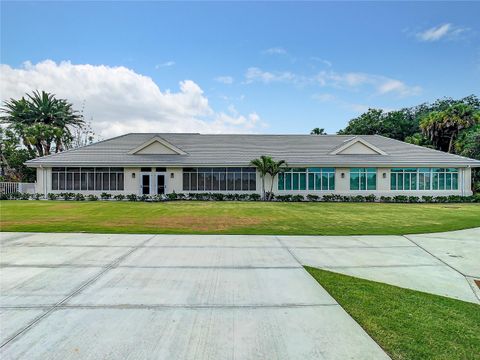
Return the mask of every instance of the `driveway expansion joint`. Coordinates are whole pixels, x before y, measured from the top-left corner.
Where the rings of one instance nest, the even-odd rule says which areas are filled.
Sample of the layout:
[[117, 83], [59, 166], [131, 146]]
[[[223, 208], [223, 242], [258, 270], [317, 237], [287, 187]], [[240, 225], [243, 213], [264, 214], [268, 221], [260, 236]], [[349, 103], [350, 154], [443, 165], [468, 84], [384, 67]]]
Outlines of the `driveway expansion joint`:
[[[69, 294], [64, 298], [52, 306], [43, 313], [35, 318], [24, 327], [9, 337], [0, 345], [0, 349], [24, 334], [33, 327], [55, 310], [55, 308], [65, 303], [79, 293], [84, 289], [96, 281], [109, 270], [117, 264], [122, 261], [138, 249], [140, 247], [132, 247], [127, 253], [123, 254], [115, 259], [109, 264], [107, 266], [103, 267], [101, 271], [75, 289]], [[152, 239], [155, 235], [143, 241], [141, 244], [142, 245]]]

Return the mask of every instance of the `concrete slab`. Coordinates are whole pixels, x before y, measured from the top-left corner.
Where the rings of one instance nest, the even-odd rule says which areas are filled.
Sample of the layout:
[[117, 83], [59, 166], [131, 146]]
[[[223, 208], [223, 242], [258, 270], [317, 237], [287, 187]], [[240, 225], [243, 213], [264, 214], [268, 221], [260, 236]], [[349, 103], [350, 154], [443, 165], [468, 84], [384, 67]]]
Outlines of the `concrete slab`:
[[60, 301], [78, 287], [96, 274], [100, 272], [101, 268], [55, 268], [33, 267], [9, 267], [1, 269], [0, 286], [0, 306], [21, 306], [44, 305], [52, 305]]
[[0, 309], [0, 344], [2, 344], [8, 339], [25, 327], [36, 318], [43, 314], [47, 310], [39, 309]]
[[423, 237], [440, 238], [449, 239], [454, 241], [459, 240], [480, 240], [480, 227], [476, 228], [466, 229], [462, 230], [446, 232], [441, 232], [425, 234], [413, 235], [407, 235], [407, 237], [414, 237], [418, 236]]
[[119, 264], [119, 266], [152, 267], [301, 267], [287, 250], [282, 248], [217, 248], [213, 247], [203, 248], [168, 248], [151, 247], [140, 249]]
[[361, 267], [384, 266], [405, 266], [428, 265], [440, 265], [443, 263], [429, 255], [423, 250], [416, 247], [389, 247], [387, 248], [327, 248], [323, 249], [305, 248], [292, 248], [292, 251], [302, 264], [317, 267]]
[[195, 247], [242, 247], [281, 247], [282, 245], [275, 236], [243, 235], [157, 235], [144, 246], [164, 246]]
[[106, 246], [110, 247], [121, 246], [135, 246], [151, 237], [152, 239], [152, 235], [136, 235], [134, 234], [126, 236], [122, 234], [97, 234], [75, 233], [55, 233], [41, 234], [37, 233], [35, 234], [30, 234], [8, 242], [7, 246]]
[[283, 308], [221, 309], [171, 309], [165, 310], [139, 309], [67, 309], [55, 311], [21, 337], [4, 347], [1, 352], [2, 359], [87, 359], [142, 359], [146, 358], [171, 360], [180, 359], [247, 359], [251, 360], [278, 359], [340, 359], [359, 359], [372, 360], [389, 358], [339, 306], [327, 306]]
[[465, 275], [473, 277], [480, 277], [480, 237], [473, 239], [463, 236], [457, 238], [456, 235], [452, 235], [453, 238], [425, 236], [407, 236], [410, 238], [417, 244], [435, 256]]
[[30, 233], [16, 232], [0, 232], [0, 244], [5, 245], [6, 245], [11, 241], [15, 240], [34, 235], [35, 234]]
[[461, 300], [480, 304], [479, 300], [471, 290], [471, 287], [466, 279], [462, 275], [445, 265], [435, 266], [388, 267], [350, 268], [325, 268], [326, 270], [384, 283], [406, 288], [449, 297]]
[[369, 247], [393, 247], [416, 246], [403, 236], [277, 236], [285, 246], [293, 248], [297, 247], [342, 248]]
[[117, 268], [111, 270], [100, 279], [70, 300], [67, 304], [86, 305], [158, 305], [181, 306], [234, 306], [279, 305], [336, 304], [335, 300], [307, 273], [302, 268], [294, 269], [235, 269], [213, 268]]
[[27, 265], [29, 266], [44, 265], [50, 266], [55, 265], [64, 265], [68, 266], [72, 265], [95, 266], [104, 266], [110, 263], [114, 260], [130, 250], [130, 248], [124, 247], [68, 247], [46, 246], [34, 247], [12, 246], [6, 246], [2, 248], [0, 260], [0, 265]]

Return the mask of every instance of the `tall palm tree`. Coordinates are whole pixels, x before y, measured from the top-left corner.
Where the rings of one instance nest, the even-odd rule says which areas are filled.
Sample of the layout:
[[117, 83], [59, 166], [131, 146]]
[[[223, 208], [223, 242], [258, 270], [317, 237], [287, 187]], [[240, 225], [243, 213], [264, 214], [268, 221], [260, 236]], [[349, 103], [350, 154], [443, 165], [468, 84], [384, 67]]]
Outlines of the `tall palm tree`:
[[256, 167], [261, 177], [262, 183], [262, 199], [265, 200], [265, 177], [268, 173], [272, 164], [273, 160], [270, 156], [263, 155], [259, 158], [255, 159], [250, 162], [251, 165]]
[[271, 198], [273, 192], [273, 187], [275, 179], [275, 178], [280, 172], [284, 171], [284, 170], [287, 165], [287, 164], [285, 160], [281, 160], [277, 161], [273, 160], [270, 164], [270, 166], [267, 172], [271, 177], [271, 185], [269, 194]]
[[469, 105], [461, 104], [455, 104], [441, 111], [434, 111], [427, 114], [420, 122], [420, 127], [424, 133], [434, 145], [436, 149], [446, 151], [450, 153], [454, 151], [454, 142], [461, 130], [468, 128], [476, 124], [480, 123], [480, 112]]
[[73, 105], [64, 99], [57, 99], [54, 94], [44, 92], [34, 91], [31, 95], [27, 93], [27, 98], [23, 97], [18, 100], [12, 99], [5, 101], [1, 112], [3, 113], [0, 119], [4, 123], [8, 124], [8, 128], [16, 133], [29, 150], [34, 148], [38, 156], [50, 155], [52, 146], [55, 146], [55, 152], [62, 151], [68, 143], [72, 141], [73, 136], [71, 130], [74, 128], [78, 128], [84, 125], [83, 115], [73, 109]]

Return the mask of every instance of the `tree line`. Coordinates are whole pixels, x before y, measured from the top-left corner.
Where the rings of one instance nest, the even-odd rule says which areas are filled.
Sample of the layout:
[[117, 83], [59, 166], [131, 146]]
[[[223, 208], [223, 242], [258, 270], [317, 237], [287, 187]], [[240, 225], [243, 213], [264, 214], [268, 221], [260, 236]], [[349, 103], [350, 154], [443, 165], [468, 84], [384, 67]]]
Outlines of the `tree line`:
[[[439, 99], [432, 103], [425, 103], [415, 106], [392, 111], [387, 111], [372, 108], [359, 116], [349, 121], [346, 127], [338, 132], [339, 135], [380, 135], [418, 145], [450, 153], [480, 160], [480, 100], [475, 94], [459, 99], [445, 98]], [[474, 172], [474, 190], [480, 191], [480, 172], [477, 168]], [[323, 129], [315, 128], [310, 134], [324, 134]]]

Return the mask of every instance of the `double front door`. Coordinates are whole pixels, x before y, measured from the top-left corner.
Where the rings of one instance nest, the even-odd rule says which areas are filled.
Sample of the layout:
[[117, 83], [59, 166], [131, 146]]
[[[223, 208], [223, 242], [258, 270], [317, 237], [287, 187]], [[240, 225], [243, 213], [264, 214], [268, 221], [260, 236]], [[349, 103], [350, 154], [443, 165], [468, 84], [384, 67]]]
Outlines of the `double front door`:
[[149, 173], [141, 173], [141, 182], [140, 191], [141, 195], [148, 195], [165, 194], [166, 190], [165, 178], [165, 174]]

